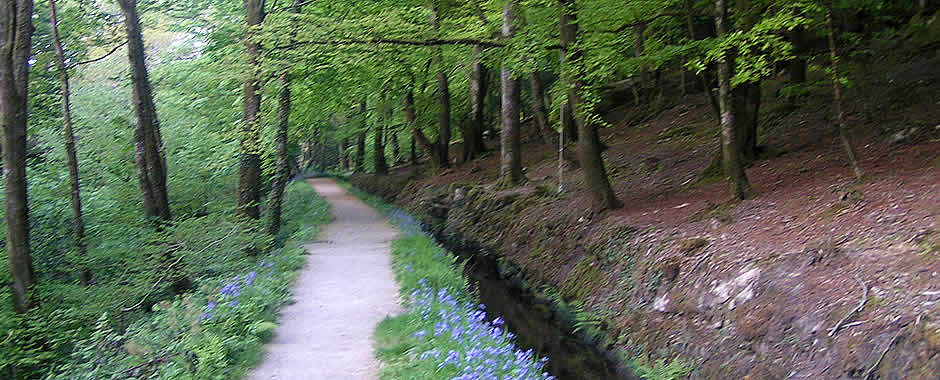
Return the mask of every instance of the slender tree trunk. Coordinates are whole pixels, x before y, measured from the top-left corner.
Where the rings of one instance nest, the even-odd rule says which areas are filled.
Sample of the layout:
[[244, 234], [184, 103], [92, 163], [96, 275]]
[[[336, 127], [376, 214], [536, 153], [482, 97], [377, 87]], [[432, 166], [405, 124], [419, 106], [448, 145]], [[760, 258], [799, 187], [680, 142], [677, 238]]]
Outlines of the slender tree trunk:
[[400, 154], [401, 156], [401, 148], [397, 131], [391, 129], [389, 136], [388, 136], [391, 142], [392, 146], [392, 165], [396, 166], [401, 163]]
[[347, 139], [344, 138], [339, 141], [337, 145], [338, 149], [338, 166], [340, 171], [346, 171], [348, 167], [346, 160], [346, 152], [345, 152], [347, 144]]
[[619, 208], [622, 204], [615, 195], [608, 179], [602, 156], [602, 150], [598, 135], [597, 126], [588, 119], [579, 108], [582, 104], [581, 92], [585, 86], [580, 77], [582, 69], [577, 66], [583, 53], [577, 45], [578, 35], [577, 11], [574, 0], [558, 0], [560, 12], [560, 31], [562, 51], [564, 55], [564, 76], [568, 86], [568, 101], [574, 110], [574, 120], [578, 127], [579, 137], [578, 141], [579, 159], [585, 178], [585, 182], [593, 199], [594, 207], [597, 211]]
[[855, 176], [857, 180], [861, 180], [864, 174], [859, 165], [855, 149], [852, 143], [847, 136], [844, 112], [842, 108], [839, 57], [836, 45], [831, 2], [826, 3], [826, 15], [828, 34], [828, 39], [830, 54], [832, 65], [834, 96], [834, 104], [836, 112], [838, 132], [844, 149]]
[[291, 102], [290, 83], [290, 75], [285, 68], [279, 78], [278, 107], [278, 123], [275, 138], [275, 170], [269, 202], [270, 218], [268, 226], [268, 234], [273, 236], [278, 234], [280, 230], [283, 195], [289, 175], [288, 170], [287, 137]]
[[[721, 121], [721, 111], [715, 94], [712, 87], [712, 80], [706, 68], [698, 77], [709, 100], [712, 107], [713, 114], [717, 120]], [[691, 0], [683, 0], [683, 5], [685, 12], [686, 23], [690, 39], [693, 41], [697, 40], [693, 19], [693, 10]]]
[[261, 25], [265, 17], [265, 0], [244, 0], [243, 5], [246, 23], [248, 27], [244, 38], [247, 72], [243, 87], [242, 104], [243, 117], [241, 125], [240, 156], [237, 190], [238, 195], [237, 210], [239, 215], [252, 219], [258, 219], [260, 215], [259, 203], [260, 199], [261, 165], [260, 154], [261, 145], [260, 128], [261, 85], [260, 74], [261, 47], [259, 42], [255, 40], [256, 28]]
[[[432, 64], [437, 70], [436, 75], [439, 99], [439, 130], [437, 144], [437, 151], [439, 158], [440, 167], [445, 168], [450, 166], [449, 148], [451, 137], [451, 129], [450, 125], [451, 113], [451, 102], [449, 90], [449, 81], [443, 67], [443, 49], [439, 46], [434, 49], [435, 50], [432, 56]], [[440, 33], [439, 15], [439, 11], [437, 2], [432, 0], [430, 22], [435, 32]]]
[[[73, 127], [70, 104], [70, 86], [64, 52], [58, 31], [58, 21], [55, 0], [49, 0], [50, 28], [52, 41], [56, 55], [56, 65], [59, 72], [61, 97], [61, 109], [63, 120], [63, 130], [66, 152], [66, 162], [68, 167], [71, 191], [72, 225], [72, 233], [75, 247], [79, 260], [84, 260], [87, 255], [87, 250], [85, 242], [85, 232], [80, 191], [78, 163], [74, 139]], [[87, 286], [92, 277], [86, 263], [80, 263], [77, 269], [79, 280], [82, 286]]]
[[[287, 139], [291, 106], [291, 92], [290, 88], [291, 78], [288, 68], [284, 68], [279, 78], [278, 105], [278, 123], [275, 138], [275, 175], [272, 182], [272, 187], [269, 202], [270, 218], [268, 226], [268, 234], [274, 236], [280, 233], [283, 197], [285, 188], [290, 176], [288, 162]], [[300, 0], [293, 0], [289, 11], [292, 15], [300, 13], [302, 4]], [[293, 41], [296, 34], [293, 23], [289, 40]]]
[[361, 117], [360, 131], [357, 137], [357, 148], [355, 160], [355, 172], [364, 172], [367, 131], [367, 122], [366, 117], [367, 107], [366, 98], [364, 97], [360, 102], [359, 115], [360, 119]]
[[29, 0], [6, 1], [0, 8], [0, 121], [2, 129], [2, 152], [4, 175], [4, 204], [6, 228], [6, 246], [11, 277], [11, 291], [14, 310], [18, 313], [24, 313], [39, 302], [31, 288], [35, 282], [29, 242], [29, 213], [28, 209], [26, 161], [27, 153], [28, 91], [29, 58], [33, 31], [33, 2]]
[[[645, 49], [645, 31], [647, 27], [647, 24], [639, 22], [634, 24], [632, 28], [634, 56], [637, 58], [642, 57]], [[649, 85], [650, 79], [649, 71], [645, 65], [641, 65], [639, 72], [640, 84], [639, 86], [641, 91], [645, 92], [646, 85]]]
[[376, 119], [374, 136], [373, 158], [374, 170], [377, 175], [386, 175], [388, 172], [388, 167], [385, 154], [384, 131], [385, 123], [389, 121], [385, 116], [381, 108], [384, 104], [385, 100], [385, 95], [384, 92], [376, 110]]
[[147, 69], [141, 28], [137, 11], [137, 0], [118, 0], [123, 13], [128, 41], [128, 53], [130, 65], [136, 118], [135, 137], [135, 163], [142, 195], [145, 216], [149, 218], [157, 218], [169, 221], [171, 217], [166, 186], [166, 165], [158, 121]]
[[[513, 78], [513, 73], [507, 65], [503, 64], [501, 72], [501, 90], [502, 98], [501, 107], [502, 127], [500, 135], [501, 139], [501, 176], [503, 180], [512, 185], [518, 184], [522, 180], [519, 126], [520, 122], [520, 85], [518, 79]], [[509, 0], [504, 3], [503, 14], [502, 38], [507, 40], [513, 38], [518, 8], [518, 0]]]
[[532, 110], [535, 120], [537, 131], [544, 144], [553, 145], [552, 137], [555, 133], [549, 129], [548, 113], [546, 109], [544, 91], [542, 83], [535, 72], [529, 74], [529, 84], [532, 97]]
[[806, 50], [805, 34], [806, 34], [802, 26], [797, 26], [789, 33], [791, 43], [793, 47], [793, 53], [797, 56], [787, 64], [789, 74], [790, 74], [790, 83], [802, 83], [806, 81], [807, 69], [807, 60], [801, 56]]
[[419, 126], [415, 125], [416, 118], [414, 104], [413, 92], [410, 88], [403, 99], [403, 105], [407, 123], [410, 129], [413, 140], [422, 150], [426, 156], [428, 156], [434, 168], [441, 168], [440, 156], [437, 151], [437, 146], [428, 139], [422, 131]]
[[[364, 172], [365, 158], [366, 142], [367, 134], [365, 131], [361, 131], [357, 136], [356, 150], [356, 154], [354, 162], [356, 172]], [[361, 127], [365, 129], [365, 126]]]
[[484, 126], [484, 119], [483, 114], [485, 101], [486, 85], [486, 73], [480, 57], [484, 48], [478, 45], [474, 45], [472, 55], [472, 60], [471, 71], [469, 79], [469, 91], [470, 113], [468, 122], [464, 134], [463, 162], [468, 162], [479, 156], [483, 152], [482, 133]]
[[418, 161], [416, 149], [416, 142], [414, 137], [411, 137], [410, 141], [410, 145], [409, 160], [411, 165], [417, 165]]
[[[726, 55], [725, 59], [719, 62], [719, 104], [721, 112], [721, 127], [723, 164], [733, 198], [746, 199], [754, 195], [742, 165], [739, 149], [740, 145], [736, 140], [736, 130], [733, 94], [730, 83], [732, 72], [732, 59]], [[723, 38], [728, 35], [727, 18], [727, 10], [725, 0], [716, 0], [716, 22], [718, 34], [718, 38]]]

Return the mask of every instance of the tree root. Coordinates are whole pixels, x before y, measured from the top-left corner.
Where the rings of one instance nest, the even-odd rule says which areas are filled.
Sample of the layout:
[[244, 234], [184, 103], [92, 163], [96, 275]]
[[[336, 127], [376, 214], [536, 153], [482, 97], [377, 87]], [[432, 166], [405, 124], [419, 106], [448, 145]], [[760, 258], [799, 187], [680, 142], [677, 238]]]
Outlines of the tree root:
[[855, 278], [857, 282], [861, 285], [863, 290], [863, 294], [859, 304], [854, 308], [847, 313], [836, 325], [829, 329], [828, 337], [832, 337], [843, 327], [843, 323], [854, 314], [862, 311], [863, 310], [868, 298], [868, 288], [862, 280], [856, 275]]
[[866, 372], [863, 378], [864, 380], [868, 380], [883, 360], [887, 353], [891, 348], [894, 344], [901, 332], [900, 329], [892, 338], [889, 342], [876, 361]]

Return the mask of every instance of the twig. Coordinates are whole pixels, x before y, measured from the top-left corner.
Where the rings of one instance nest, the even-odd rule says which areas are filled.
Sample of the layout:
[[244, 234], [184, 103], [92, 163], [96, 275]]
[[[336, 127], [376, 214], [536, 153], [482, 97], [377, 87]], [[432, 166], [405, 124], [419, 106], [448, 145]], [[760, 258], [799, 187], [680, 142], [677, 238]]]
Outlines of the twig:
[[890, 349], [893, 345], [900, 334], [902, 330], [898, 330], [881, 353], [879, 357], [875, 363], [867, 370], [865, 375], [863, 378], [864, 380], [868, 380], [871, 376], [875, 370], [880, 364]]
[[864, 306], [867, 301], [868, 297], [868, 288], [862, 280], [856, 274], [855, 277], [856, 281], [862, 286], [863, 290], [863, 294], [860, 303], [856, 307], [851, 310], [834, 326], [829, 330], [828, 336], [833, 337], [839, 330], [844, 322], [850, 317], [854, 314], [863, 310]]
[[127, 40], [114, 47], [109, 51], [105, 54], [99, 57], [92, 59], [80, 62], [68, 66], [69, 70], [78, 66], [96, 62], [104, 59], [108, 57], [114, 53], [119, 49], [127, 44]]
[[[151, 287], [138, 303], [130, 307], [122, 309], [122, 312], [128, 312], [133, 310], [140, 306], [145, 302], [146, 298], [150, 296], [155, 289], [167, 276], [172, 268], [182, 260], [187, 255], [180, 255], [177, 260], [170, 264], [167, 269], [163, 274]], [[237, 229], [239, 225], [235, 225], [231, 231], [221, 238], [211, 243], [195, 254], [198, 255], [220, 242], [224, 240], [234, 233]]]
[[1, 345], [5, 344], [12, 339], [13, 335], [13, 331], [11, 330], [8, 335], [4, 340], [3, 342], [0, 342], [0, 346]]

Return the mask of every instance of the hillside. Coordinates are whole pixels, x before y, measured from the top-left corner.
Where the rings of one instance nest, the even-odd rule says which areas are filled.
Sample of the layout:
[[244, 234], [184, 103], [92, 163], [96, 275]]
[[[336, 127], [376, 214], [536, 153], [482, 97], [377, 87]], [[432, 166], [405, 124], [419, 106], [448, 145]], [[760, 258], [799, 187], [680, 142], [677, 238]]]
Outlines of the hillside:
[[526, 183], [516, 189], [499, 186], [499, 152], [439, 174], [426, 166], [395, 167], [388, 176], [355, 175], [352, 183], [416, 213], [451, 245], [477, 245], [509, 262], [506, 268], [517, 267], [529, 289], [554, 288], [567, 302], [578, 302], [606, 322], [601, 346], [635, 361], [679, 357], [696, 365], [692, 378], [803, 379], [867, 378], [874, 373], [885, 379], [928, 379], [938, 373], [940, 270], [937, 218], [940, 202], [940, 107], [936, 106], [940, 87], [940, 58], [934, 48], [912, 51], [896, 40], [873, 41], [895, 47], [891, 54], [857, 62], [857, 81], [844, 96], [851, 138], [858, 148], [865, 179], [856, 183], [844, 158], [832, 120], [831, 89], [821, 86], [801, 97], [780, 96], [783, 80], [765, 84], [759, 136], [765, 155], [746, 171], [758, 195], [750, 200], [730, 201], [726, 183], [701, 176], [718, 149], [716, 122], [702, 93], [685, 96], [653, 114], [634, 113], [632, 103], [616, 108], [606, 116], [613, 126], [602, 130], [602, 139], [609, 148], [603, 153], [616, 193], [626, 206], [612, 211], [593, 213], [579, 170], [566, 164], [563, 192], [557, 195], [557, 150], [530, 134], [522, 147]]

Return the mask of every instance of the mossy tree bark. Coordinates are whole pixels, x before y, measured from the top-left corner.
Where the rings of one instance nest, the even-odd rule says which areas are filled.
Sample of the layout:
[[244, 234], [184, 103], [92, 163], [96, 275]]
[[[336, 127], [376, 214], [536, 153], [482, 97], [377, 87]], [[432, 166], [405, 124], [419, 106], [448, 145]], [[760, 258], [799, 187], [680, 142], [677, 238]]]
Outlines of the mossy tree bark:
[[146, 65], [145, 51], [139, 17], [137, 10], [137, 0], [118, 0], [123, 16], [128, 42], [128, 53], [133, 91], [133, 99], [136, 122], [134, 134], [135, 156], [135, 165], [143, 202], [144, 213], [147, 218], [157, 218], [165, 221], [171, 219], [166, 183], [166, 164], [153, 96]]
[[602, 147], [599, 139], [597, 127], [584, 113], [581, 109], [583, 102], [580, 95], [586, 85], [579, 76], [582, 71], [579, 67], [583, 53], [577, 43], [578, 37], [577, 11], [574, 0], [557, 0], [560, 12], [560, 35], [564, 66], [564, 75], [568, 88], [568, 101], [574, 112], [574, 120], [577, 125], [579, 138], [578, 143], [579, 160], [585, 177], [585, 182], [592, 197], [595, 210], [599, 211], [618, 208], [623, 205], [615, 195], [606, 172], [602, 156]]
[[[723, 60], [719, 61], [718, 68], [719, 94], [718, 98], [721, 114], [722, 162], [732, 195], [735, 199], [746, 199], [753, 196], [753, 192], [741, 162], [740, 145], [737, 140], [738, 136], [734, 109], [734, 94], [731, 88], [732, 64], [732, 59], [726, 54]], [[725, 0], [716, 0], [715, 19], [719, 38], [723, 38], [728, 35], [728, 26], [727, 9]]]
[[18, 313], [24, 313], [38, 304], [38, 299], [30, 289], [35, 283], [29, 240], [29, 219], [26, 164], [27, 150], [28, 92], [29, 57], [34, 28], [32, 23], [33, 5], [32, 0], [6, 1], [0, 8], [0, 81], [0, 121], [2, 129], [2, 152], [4, 175], [4, 205], [6, 228], [6, 247], [11, 277], [11, 293], [14, 310]]
[[[518, 184], [522, 179], [520, 136], [520, 84], [518, 79], [514, 78], [512, 70], [504, 63], [501, 70], [501, 92], [502, 96], [501, 109], [502, 127], [500, 135], [501, 147], [501, 177], [504, 182], [511, 185]], [[503, 19], [502, 38], [509, 40], [513, 37], [518, 9], [518, 2], [514, 0], [505, 1], [503, 12]]]
[[[66, 162], [69, 172], [69, 180], [71, 192], [72, 226], [73, 243], [79, 260], [84, 260], [87, 254], [87, 249], [85, 241], [85, 228], [82, 207], [78, 161], [76, 152], [70, 101], [70, 82], [66, 64], [65, 53], [58, 32], [58, 21], [55, 0], [49, 0], [50, 30], [51, 38], [56, 56], [56, 66], [59, 73], [61, 97], [60, 103], [63, 120], [63, 130], [66, 153]], [[85, 263], [80, 263], [77, 267], [78, 280], [82, 286], [87, 286], [91, 279], [91, 272]]]
[[244, 42], [246, 57], [246, 77], [243, 85], [242, 108], [243, 113], [240, 133], [239, 164], [237, 191], [238, 198], [237, 211], [239, 215], [252, 219], [258, 219], [260, 215], [259, 203], [260, 199], [261, 165], [260, 153], [261, 145], [259, 112], [261, 105], [261, 88], [260, 69], [261, 47], [259, 42], [255, 40], [256, 28], [262, 24], [265, 17], [265, 0], [244, 0], [243, 4], [247, 27]]

